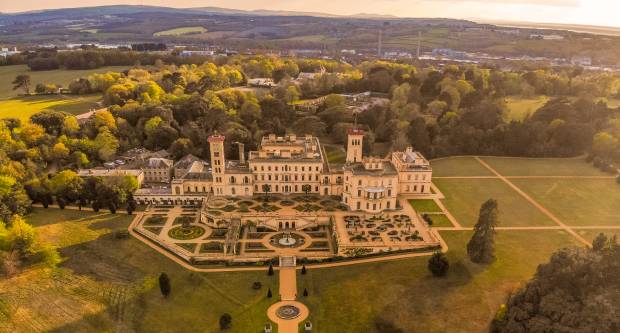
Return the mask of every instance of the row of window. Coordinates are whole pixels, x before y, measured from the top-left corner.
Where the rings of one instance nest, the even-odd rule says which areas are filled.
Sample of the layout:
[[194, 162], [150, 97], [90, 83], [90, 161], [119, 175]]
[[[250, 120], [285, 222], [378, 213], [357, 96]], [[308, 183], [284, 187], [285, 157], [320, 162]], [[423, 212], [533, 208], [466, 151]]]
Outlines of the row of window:
[[[306, 181], [306, 175], [302, 174], [300, 178], [299, 175], [289, 176], [291, 175], [283, 175], [280, 178], [278, 174], [271, 175], [273, 174], [261, 174], [260, 176], [260, 180], [263, 181], [269, 181], [273, 180], [278, 181], [280, 180], [285, 181], [297, 181], [301, 180], [302, 181]], [[307, 180], [309, 181], [313, 181], [312, 176], [313, 175], [308, 175]], [[257, 181], [259, 180], [259, 175], [254, 175], [254, 180]], [[314, 180], [318, 182], [319, 180], [319, 175], [315, 175]]]
[[[411, 190], [411, 188], [413, 188], [413, 192], [418, 192], [418, 185], [413, 185], [415, 186], [411, 187], [408, 185], [407, 184], [405, 191], [406, 192], [410, 192]], [[420, 188], [420, 192], [424, 193], [425, 191], [425, 185], [421, 185]]]
[[[299, 171], [299, 167], [294, 165], [294, 169], [292, 166], [285, 165], [281, 168], [280, 168], [276, 165], [275, 167], [274, 165], [274, 171], [279, 171], [279, 169], [281, 169], [281, 171]], [[272, 166], [268, 165], [265, 169], [265, 165], [261, 165], [260, 167], [260, 171], [272, 171]], [[318, 172], [320, 171], [320, 167], [318, 166], [314, 166], [314, 171]], [[254, 164], [253, 169], [254, 171], [258, 171], [258, 166]], [[313, 169], [311, 166], [307, 166], [307, 171], [313, 171]], [[301, 170], [302, 172], [306, 171], [306, 167], [305, 166], [301, 166]]]
[[[380, 210], [383, 209], [382, 206], [382, 202], [376, 203], [372, 203], [372, 205], [368, 202], [366, 202], [366, 210], [370, 210], [372, 206], [372, 210], [375, 211], [378, 209]], [[361, 210], [362, 205], [362, 201], [354, 201], [355, 203], [356, 210]], [[387, 201], [385, 209], [390, 209], [391, 207], [391, 201]], [[349, 198], [345, 197], [345, 204], [348, 204], [348, 199]]]
[[[420, 174], [415, 174], [414, 180], [423, 180], [423, 181], [426, 180], [427, 176], [426, 174], [422, 174], [421, 177], [422, 175], [421, 179], [419, 179]], [[407, 174], [407, 180], [410, 181], [412, 180], [412, 176], [411, 174]]]
[[[291, 192], [300, 192], [302, 186], [298, 185], [283, 185], [281, 186], [277, 184], [276, 185], [272, 187], [273, 192], [280, 192], [281, 189], [284, 193]], [[257, 184], [258, 185], [254, 185], [254, 191], [257, 192], [263, 192], [262, 186], [260, 186]], [[320, 187], [316, 186], [314, 188], [314, 192], [319, 192], [319, 188]]]

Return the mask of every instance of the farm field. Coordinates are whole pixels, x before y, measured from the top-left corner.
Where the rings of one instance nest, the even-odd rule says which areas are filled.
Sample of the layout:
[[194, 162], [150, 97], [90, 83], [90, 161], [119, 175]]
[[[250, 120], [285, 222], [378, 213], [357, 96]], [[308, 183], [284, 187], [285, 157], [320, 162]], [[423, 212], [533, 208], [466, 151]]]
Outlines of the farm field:
[[298, 290], [308, 289], [309, 296], [301, 300], [310, 307], [310, 318], [316, 331], [324, 333], [339, 332], [358, 332], [379, 333], [375, 323], [382, 322], [406, 332], [487, 332], [489, 323], [498, 308], [512, 291], [532, 276], [538, 264], [548, 261], [550, 254], [560, 248], [576, 245], [574, 238], [563, 231], [548, 230], [535, 232], [525, 231], [499, 231], [496, 238], [497, 261], [487, 266], [473, 264], [468, 260], [465, 248], [472, 233], [468, 231], [442, 231], [441, 235], [446, 241], [450, 249], [447, 255], [450, 263], [450, 272], [445, 279], [432, 278], [426, 267], [428, 258], [422, 257], [408, 260], [334, 268], [309, 270], [306, 275], [298, 274]]
[[[115, 237], [115, 231], [126, 229], [132, 218], [128, 216], [54, 209], [36, 209], [26, 219], [36, 227], [40, 238], [57, 246], [64, 260], [56, 270], [33, 266], [21, 274], [9, 279], [0, 279], [0, 331], [13, 332], [78, 332], [125, 331], [160, 332], [219, 331], [218, 320], [224, 312], [230, 313], [233, 319], [233, 328], [230, 332], [258, 332], [267, 321], [266, 309], [272, 302], [266, 298], [267, 289], [278, 290], [277, 275], [270, 277], [264, 272], [247, 272], [199, 274], [188, 271], [132, 237], [122, 238]], [[171, 278], [172, 293], [166, 300], [162, 297], [157, 284], [157, 278], [161, 272], [166, 272]], [[262, 282], [262, 288], [257, 291], [252, 289], [253, 282]]]
[[549, 101], [549, 96], [541, 95], [534, 98], [520, 98], [510, 97], [505, 99], [507, 110], [506, 114], [504, 116], [504, 120], [508, 122], [512, 121], [516, 121], [520, 122], [524, 120], [527, 116], [530, 116], [543, 106]]
[[586, 225], [620, 225], [620, 187], [614, 179], [513, 179], [512, 182], [549, 210], [565, 224], [575, 226]]
[[178, 36], [190, 34], [195, 34], [206, 33], [207, 29], [201, 26], [196, 26], [192, 27], [181, 27], [167, 30], [158, 32], [157, 31], [154, 35], [155, 37], [170, 36]]
[[555, 225], [552, 221], [531, 204], [518, 193], [512, 189], [500, 179], [435, 179], [434, 183], [446, 197], [443, 202], [446, 207], [454, 216], [461, 225], [471, 227], [475, 225], [478, 218], [480, 206], [487, 200], [492, 198], [498, 201], [500, 214], [499, 216], [500, 226], [551, 226]]
[[89, 70], [67, 70], [63, 69], [46, 71], [30, 71], [26, 65], [15, 65], [13, 66], [0, 66], [0, 77], [4, 78], [0, 82], [0, 100], [15, 97], [23, 93], [21, 90], [15, 91], [12, 84], [13, 80], [17, 75], [24, 74], [30, 75], [33, 90], [37, 83], [49, 83], [60, 84], [64, 87], [66, 87], [75, 79], [97, 73], [104, 73], [112, 71], [123, 71], [128, 68], [125, 66], [112, 66]]
[[465, 157], [459, 157], [443, 158], [432, 160], [430, 162], [433, 169], [433, 177], [458, 177], [491, 176], [495, 175], [478, 162], [474, 157], [467, 156]]
[[91, 109], [99, 108], [98, 103], [101, 99], [101, 95], [75, 96], [51, 95], [46, 95], [42, 96], [38, 96], [18, 97], [6, 100], [0, 100], [0, 118], [17, 118], [23, 121], [28, 119], [34, 114], [47, 109], [52, 110], [65, 112], [76, 115], [87, 112]]
[[584, 158], [565, 158], [561, 159], [547, 158], [517, 158], [495, 157], [481, 157], [481, 159], [487, 163], [503, 176], [611, 176], [602, 172], [586, 162]]

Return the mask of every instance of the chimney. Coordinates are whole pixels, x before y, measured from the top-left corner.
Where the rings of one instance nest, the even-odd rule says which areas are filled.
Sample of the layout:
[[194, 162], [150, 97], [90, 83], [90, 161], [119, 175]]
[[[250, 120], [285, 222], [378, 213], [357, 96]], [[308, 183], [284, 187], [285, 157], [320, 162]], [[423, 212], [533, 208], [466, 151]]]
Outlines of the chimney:
[[245, 164], [245, 157], [244, 148], [244, 144], [239, 142], [238, 144], [239, 154], [239, 163], [241, 164]]

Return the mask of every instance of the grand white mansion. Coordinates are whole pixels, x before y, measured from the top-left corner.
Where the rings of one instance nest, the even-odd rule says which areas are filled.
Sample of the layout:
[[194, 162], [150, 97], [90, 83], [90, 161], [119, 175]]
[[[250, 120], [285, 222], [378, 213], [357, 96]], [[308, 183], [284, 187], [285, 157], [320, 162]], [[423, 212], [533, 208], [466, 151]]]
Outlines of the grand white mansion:
[[250, 152], [246, 160], [242, 145], [239, 160], [227, 160], [224, 155], [225, 137], [220, 135], [209, 136], [211, 165], [194, 158], [186, 158], [176, 163], [155, 163], [157, 170], [150, 170], [152, 177], [159, 175], [163, 179], [172, 178], [168, 186], [139, 189], [135, 194], [135, 199], [142, 204], [197, 204], [212, 196], [226, 196], [249, 197], [267, 192], [286, 195], [308, 192], [312, 194], [338, 196], [342, 198], [342, 202], [352, 210], [376, 213], [397, 208], [397, 195], [418, 195], [431, 193], [432, 170], [428, 161], [418, 152], [409, 147], [405, 151], [393, 152], [386, 158], [362, 157], [363, 130], [352, 129], [348, 132], [346, 164], [333, 164], [328, 162], [325, 150], [318, 138], [308, 135], [301, 137], [294, 135], [279, 137], [273, 134], [263, 138], [259, 150]]

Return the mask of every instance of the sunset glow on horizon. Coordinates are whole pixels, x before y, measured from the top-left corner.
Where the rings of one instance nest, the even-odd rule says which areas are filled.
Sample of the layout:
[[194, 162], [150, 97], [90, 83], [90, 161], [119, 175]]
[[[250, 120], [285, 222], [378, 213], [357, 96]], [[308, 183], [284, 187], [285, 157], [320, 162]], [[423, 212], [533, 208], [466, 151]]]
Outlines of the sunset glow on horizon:
[[616, 14], [620, 9], [620, 3], [615, 0], [354, 0], [329, 1], [319, 0], [292, 1], [276, 0], [265, 1], [233, 0], [214, 0], [210, 1], [194, 0], [167, 1], [163, 0], [45, 0], [26, 0], [17, 2], [3, 1], [0, 5], [0, 12], [8, 13], [58, 8], [115, 5], [119, 4], [176, 7], [184, 8], [191, 7], [217, 7], [247, 10], [263, 9], [270, 10], [316, 12], [343, 15], [364, 13], [369, 14], [392, 15], [400, 17], [435, 17], [467, 19], [571, 24], [620, 27]]

